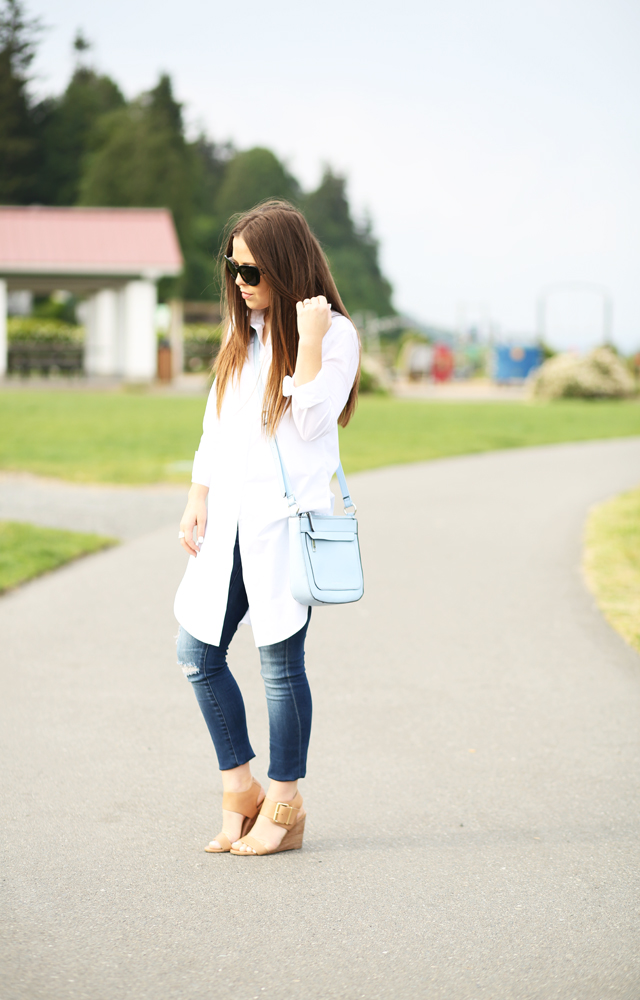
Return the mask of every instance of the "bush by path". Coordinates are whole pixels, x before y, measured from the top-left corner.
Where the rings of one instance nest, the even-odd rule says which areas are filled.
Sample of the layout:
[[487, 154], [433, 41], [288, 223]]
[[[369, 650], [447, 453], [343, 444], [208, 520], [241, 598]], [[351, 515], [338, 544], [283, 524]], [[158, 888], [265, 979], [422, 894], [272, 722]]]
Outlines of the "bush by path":
[[607, 347], [598, 347], [585, 356], [569, 353], [560, 354], [547, 360], [534, 377], [531, 384], [531, 395], [537, 399], [546, 400], [577, 398], [586, 399], [622, 399], [632, 397], [637, 391], [635, 381], [627, 365], [614, 351]]
[[[25, 471], [77, 481], [136, 483], [189, 481], [189, 465], [200, 438], [205, 398], [121, 393], [99, 393], [55, 391], [0, 392], [0, 469]], [[633, 401], [562, 401], [549, 404], [423, 402], [368, 395], [360, 399], [355, 418], [341, 434], [342, 459], [347, 472], [456, 455], [532, 445], [640, 435], [640, 404]]]
[[75, 532], [41, 527], [27, 523], [6, 521], [0, 523], [0, 593], [13, 588], [24, 582], [60, 566], [81, 556], [98, 551], [115, 544], [116, 540], [93, 534]]

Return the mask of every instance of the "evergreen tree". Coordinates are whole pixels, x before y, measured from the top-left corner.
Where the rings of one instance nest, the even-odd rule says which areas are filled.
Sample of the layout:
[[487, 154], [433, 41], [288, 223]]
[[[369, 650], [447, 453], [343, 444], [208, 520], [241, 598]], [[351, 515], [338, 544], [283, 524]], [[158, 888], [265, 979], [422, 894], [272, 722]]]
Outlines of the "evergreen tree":
[[219, 279], [215, 262], [218, 254], [223, 227], [226, 220], [218, 216], [216, 209], [218, 193], [224, 178], [227, 163], [236, 154], [230, 144], [220, 145], [214, 143], [202, 134], [192, 145], [195, 168], [193, 188], [194, 204], [194, 215], [191, 227], [192, 242], [187, 254], [187, 266], [185, 271], [183, 293], [186, 299], [217, 299], [220, 295]]
[[97, 120], [90, 139], [90, 149], [80, 183], [79, 203], [85, 205], [167, 207], [172, 210], [183, 247], [190, 241], [189, 228], [193, 213], [193, 194], [194, 156], [184, 137], [181, 107], [174, 99], [170, 79], [163, 75], [154, 89], [131, 103], [102, 116]]
[[373, 235], [370, 222], [366, 220], [361, 226], [357, 226], [352, 219], [346, 192], [346, 180], [327, 168], [318, 189], [305, 198], [302, 206], [311, 228], [323, 246], [329, 260], [336, 283], [345, 304], [350, 311], [371, 311], [379, 315], [388, 315], [394, 312], [391, 300], [392, 288], [381, 272], [378, 259], [378, 242]]
[[5, 0], [0, 12], [0, 202], [14, 204], [27, 204], [33, 200], [37, 187], [37, 177], [39, 150], [37, 119], [28, 94], [29, 68], [34, 57], [37, 36], [41, 29], [39, 20], [27, 18], [22, 0]]
[[322, 244], [331, 247], [355, 246], [358, 242], [356, 228], [350, 214], [350, 209], [346, 193], [346, 183], [345, 179], [333, 173], [330, 167], [326, 167], [319, 187], [305, 198], [303, 205], [307, 221]]
[[110, 111], [124, 106], [124, 98], [116, 83], [107, 76], [99, 75], [92, 69], [80, 66], [75, 71], [65, 93], [57, 100], [49, 100], [41, 105], [43, 149], [43, 167], [40, 180], [40, 200], [46, 204], [63, 205], [74, 205], [78, 200], [84, 159], [90, 147], [92, 133], [100, 117]]
[[235, 157], [236, 151], [231, 143], [218, 144], [209, 139], [205, 134], [201, 134], [192, 145], [196, 161], [196, 171], [197, 175], [194, 195], [197, 211], [209, 215], [214, 213], [219, 191], [222, 184], [229, 161]]
[[161, 295], [180, 294], [187, 298], [216, 298], [219, 294], [215, 273], [214, 260], [218, 249], [220, 222], [213, 208], [224, 174], [224, 165], [231, 152], [229, 147], [218, 147], [201, 135], [194, 143], [186, 142], [181, 105], [175, 100], [169, 76], [163, 75], [154, 89], [136, 100], [100, 117], [92, 130], [89, 151], [79, 187], [79, 203], [86, 205], [166, 207], [172, 210], [185, 260], [185, 272], [178, 282], [163, 282]]
[[298, 201], [301, 193], [298, 183], [270, 150], [258, 147], [236, 154], [228, 163], [216, 203], [217, 211], [224, 224], [233, 214], [246, 211], [267, 198], [282, 198], [294, 202]]

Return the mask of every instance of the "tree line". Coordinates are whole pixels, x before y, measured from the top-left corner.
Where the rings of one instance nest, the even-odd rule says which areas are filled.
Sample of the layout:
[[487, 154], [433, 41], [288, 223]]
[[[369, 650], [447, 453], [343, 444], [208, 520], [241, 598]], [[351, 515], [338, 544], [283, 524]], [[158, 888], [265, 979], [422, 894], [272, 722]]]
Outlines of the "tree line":
[[177, 295], [187, 299], [215, 299], [220, 295], [214, 263], [227, 219], [269, 197], [283, 197], [301, 208], [326, 252], [343, 299], [350, 311], [371, 311], [378, 315], [392, 314], [391, 286], [380, 270], [378, 244], [368, 220], [355, 221], [349, 204], [345, 179], [327, 166], [317, 190], [307, 192], [272, 151], [263, 147], [240, 151], [229, 143], [217, 143], [204, 133], [192, 140], [186, 136], [182, 105], [175, 99], [171, 78], [163, 73], [154, 88], [128, 101], [115, 81], [89, 64], [90, 45], [79, 32], [74, 43], [76, 65], [64, 93], [36, 101], [31, 92], [31, 69], [42, 30], [39, 20], [29, 17], [22, 0], [0, 0], [0, 203], [13, 205], [164, 206], [172, 211], [185, 259], [185, 271], [179, 279], [162, 283], [161, 296]]

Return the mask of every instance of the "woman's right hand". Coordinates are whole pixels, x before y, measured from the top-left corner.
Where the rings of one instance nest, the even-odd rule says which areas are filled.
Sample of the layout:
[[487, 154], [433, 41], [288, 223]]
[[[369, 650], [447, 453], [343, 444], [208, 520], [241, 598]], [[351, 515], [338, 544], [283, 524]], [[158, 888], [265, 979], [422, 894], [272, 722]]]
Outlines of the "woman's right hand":
[[[180, 532], [185, 534], [180, 539], [180, 543], [189, 554], [197, 557], [201, 543], [204, 539], [207, 517], [207, 510], [206, 499], [208, 492], [208, 487], [193, 482], [190, 489], [188, 502], [180, 523]], [[193, 529], [197, 527], [197, 542], [193, 541]]]

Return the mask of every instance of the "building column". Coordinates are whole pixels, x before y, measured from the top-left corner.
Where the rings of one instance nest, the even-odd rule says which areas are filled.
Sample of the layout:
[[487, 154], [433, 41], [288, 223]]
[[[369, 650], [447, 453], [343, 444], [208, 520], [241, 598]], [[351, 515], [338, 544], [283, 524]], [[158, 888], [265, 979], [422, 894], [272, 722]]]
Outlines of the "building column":
[[157, 342], [155, 326], [155, 313], [157, 301], [156, 285], [152, 280], [136, 280], [128, 283], [121, 293], [122, 319], [122, 374], [127, 381], [150, 381], [156, 377], [157, 367]]
[[87, 303], [87, 319], [84, 366], [87, 374], [108, 376], [118, 373], [117, 347], [118, 307], [117, 292], [111, 289], [104, 289], [92, 296]]
[[183, 315], [183, 301], [178, 299], [173, 299], [169, 301], [170, 311], [170, 323], [169, 334], [172, 356], [172, 374], [173, 378], [183, 375], [184, 363]]
[[82, 303], [81, 307], [77, 310], [79, 317], [83, 323], [85, 328], [85, 334], [83, 364], [85, 374], [89, 375], [96, 374], [95, 369], [95, 359], [97, 355], [96, 339], [96, 294], [87, 297]]
[[7, 281], [0, 279], [0, 378], [6, 374], [8, 363], [8, 348], [7, 325]]

